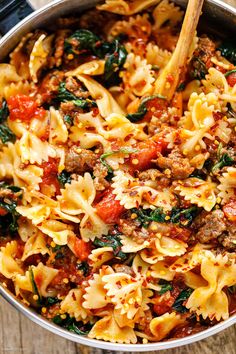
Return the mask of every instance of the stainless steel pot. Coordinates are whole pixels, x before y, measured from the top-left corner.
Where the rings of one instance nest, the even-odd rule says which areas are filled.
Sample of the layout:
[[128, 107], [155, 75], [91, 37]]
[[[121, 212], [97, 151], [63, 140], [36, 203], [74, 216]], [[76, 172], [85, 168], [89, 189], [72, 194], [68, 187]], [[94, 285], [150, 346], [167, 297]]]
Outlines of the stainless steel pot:
[[[60, 336], [78, 343], [85, 345], [103, 349], [136, 352], [141, 352], [166, 349], [172, 348], [192, 343], [201, 340], [217, 333], [236, 323], [236, 314], [227, 320], [216, 325], [202, 332], [183, 338], [170, 341], [165, 341], [157, 343], [129, 345], [125, 344], [117, 344], [91, 339], [81, 336], [75, 334], [63, 329], [56, 325], [46, 320], [31, 309], [27, 307], [16, 299], [4, 286], [0, 285], [0, 294], [12, 305], [30, 319], [44, 328]], [[33, 29], [45, 27], [52, 24], [54, 19], [63, 15], [78, 13], [93, 6], [99, 1], [95, 0], [56, 0], [46, 6], [34, 12], [9, 31], [0, 41], [0, 62], [3, 62], [9, 53], [16, 45], [22, 36]], [[205, 26], [207, 25], [212, 29], [222, 35], [232, 38], [236, 31], [236, 9], [218, 0], [206, 0], [204, 8]], [[175, 2], [183, 7], [186, 6], [187, 0], [176, 0]]]

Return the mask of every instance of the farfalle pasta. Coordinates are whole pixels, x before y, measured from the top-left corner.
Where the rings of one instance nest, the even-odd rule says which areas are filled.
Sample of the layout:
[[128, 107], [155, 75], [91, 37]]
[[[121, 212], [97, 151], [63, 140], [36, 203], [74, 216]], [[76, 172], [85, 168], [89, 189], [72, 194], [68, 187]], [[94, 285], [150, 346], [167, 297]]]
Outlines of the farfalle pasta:
[[26, 34], [9, 56], [9, 62], [0, 64], [0, 282], [11, 290], [18, 299], [47, 319], [77, 334], [114, 343], [138, 344], [179, 338], [203, 330], [216, 323], [227, 319], [235, 312], [236, 286], [236, 128], [235, 110], [236, 98], [235, 64], [220, 39], [213, 40], [194, 31], [191, 45], [187, 50], [185, 63], [176, 74], [165, 74], [173, 60], [184, 13], [182, 9], [167, 0], [107, 0], [77, 19], [55, 21], [55, 30], [42, 29]]

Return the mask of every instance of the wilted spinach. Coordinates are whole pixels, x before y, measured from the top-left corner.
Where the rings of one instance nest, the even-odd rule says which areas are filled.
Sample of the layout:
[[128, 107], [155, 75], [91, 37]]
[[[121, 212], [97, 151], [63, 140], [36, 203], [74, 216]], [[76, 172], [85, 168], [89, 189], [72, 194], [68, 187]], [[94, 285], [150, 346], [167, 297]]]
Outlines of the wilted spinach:
[[62, 188], [63, 187], [64, 187], [66, 183], [69, 183], [70, 185], [71, 181], [71, 174], [65, 170], [64, 170], [59, 174], [57, 176], [58, 180]]
[[160, 280], [158, 284], [159, 285], [161, 285], [161, 290], [158, 291], [159, 295], [162, 295], [168, 291], [174, 290], [173, 289], [173, 288], [171, 284], [169, 284], [171, 283], [164, 280]]
[[178, 312], [183, 313], [188, 311], [188, 310], [183, 304], [190, 296], [192, 294], [193, 290], [194, 289], [188, 288], [184, 290], [178, 295], [178, 296], [175, 301], [172, 307], [172, 308]]
[[185, 226], [189, 226], [192, 222], [199, 212], [200, 208], [196, 207], [198, 206], [194, 206], [192, 207], [187, 209], [183, 209], [174, 207], [169, 213], [164, 213], [162, 208], [157, 208], [153, 210], [149, 209], [132, 209], [132, 212], [136, 214], [138, 219], [142, 225], [142, 226], [147, 227], [152, 221], [162, 223], [170, 223], [179, 224]]
[[95, 107], [97, 106], [95, 101], [89, 99], [79, 98], [72, 93], [66, 89], [66, 85], [65, 82], [61, 82], [59, 86], [58, 94], [57, 95], [56, 100], [60, 102], [73, 102], [74, 105], [82, 109], [86, 109], [91, 107]]
[[108, 173], [113, 173], [113, 170], [111, 166], [106, 162], [106, 158], [113, 155], [117, 153], [130, 154], [137, 152], [138, 152], [138, 150], [133, 148], [128, 148], [122, 148], [117, 150], [109, 151], [101, 155], [100, 158], [101, 163], [107, 168]]
[[226, 166], [230, 166], [234, 163], [234, 159], [231, 157], [226, 153], [224, 153], [220, 158], [218, 162], [212, 167], [212, 172], [214, 172], [220, 169], [221, 169]]
[[20, 188], [16, 186], [11, 186], [7, 184], [4, 182], [0, 182], [0, 189], [8, 189], [13, 193], [19, 193], [17, 196], [13, 196], [13, 198], [7, 197], [6, 199], [2, 198], [0, 200], [0, 208], [1, 208], [6, 211], [6, 215], [4, 215], [0, 216], [0, 229], [2, 234], [5, 235], [10, 234], [8, 233], [13, 234], [17, 231], [18, 227], [17, 220], [19, 216], [18, 212], [16, 210], [18, 199], [21, 198], [21, 188]]
[[115, 76], [117, 72], [121, 69], [125, 62], [128, 53], [125, 48], [120, 42], [118, 38], [114, 39], [111, 43], [103, 40], [92, 32], [88, 30], [81, 29], [77, 31], [65, 41], [65, 50], [69, 53], [78, 54], [79, 52], [84, 50], [89, 52], [97, 57], [101, 59], [105, 59], [105, 64], [104, 81], [114, 83], [117, 78]]
[[94, 246], [98, 248], [103, 247], [112, 247], [114, 255], [122, 260], [125, 260], [127, 257], [127, 255], [121, 251], [122, 244], [118, 235], [106, 235], [108, 236], [103, 236], [103, 237], [99, 239], [97, 237], [93, 242]]
[[236, 65], [236, 43], [230, 41], [226, 41], [226, 39], [217, 49], [222, 53], [220, 54], [231, 62]]
[[159, 98], [164, 100], [166, 99], [164, 96], [160, 95], [152, 95], [154, 96], [149, 96], [143, 99], [140, 104], [137, 112], [132, 114], [128, 114], [126, 117], [132, 122], [135, 123], [141, 120], [145, 115], [148, 111], [146, 104], [147, 102], [156, 98]]
[[3, 123], [6, 121], [9, 114], [9, 109], [7, 103], [5, 99], [3, 99], [2, 102], [0, 110], [0, 138], [4, 144], [7, 142], [12, 141], [10, 142], [15, 142], [16, 138], [15, 134]]
[[91, 329], [92, 327], [92, 325], [88, 323], [89, 324], [84, 324], [83, 322], [79, 322], [75, 320], [77, 319], [70, 317], [68, 314], [65, 319], [60, 316], [61, 315], [57, 315], [52, 319], [54, 323], [66, 329], [79, 335], [87, 335]]
[[208, 71], [204, 62], [198, 57], [194, 56], [191, 61], [193, 68], [191, 72], [190, 71], [190, 75], [193, 79], [197, 79], [200, 80], [204, 79]]

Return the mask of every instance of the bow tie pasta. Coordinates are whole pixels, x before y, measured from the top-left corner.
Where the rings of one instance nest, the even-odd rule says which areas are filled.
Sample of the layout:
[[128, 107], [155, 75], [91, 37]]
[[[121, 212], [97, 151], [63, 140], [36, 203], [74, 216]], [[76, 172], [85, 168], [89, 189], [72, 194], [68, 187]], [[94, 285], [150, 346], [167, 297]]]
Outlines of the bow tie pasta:
[[169, 0], [106, 0], [96, 7], [72, 18], [56, 19], [50, 30], [45, 28], [25, 34], [17, 46], [9, 55], [9, 61], [0, 65], [0, 282], [25, 304], [50, 321], [78, 335], [119, 344], [142, 344], [178, 338], [199, 332], [218, 322], [228, 319], [236, 310], [236, 95], [235, 53], [217, 38], [215, 42], [199, 31], [193, 33], [191, 47], [187, 46], [185, 65], [176, 66], [176, 72], [169, 73], [179, 38], [184, 11]]

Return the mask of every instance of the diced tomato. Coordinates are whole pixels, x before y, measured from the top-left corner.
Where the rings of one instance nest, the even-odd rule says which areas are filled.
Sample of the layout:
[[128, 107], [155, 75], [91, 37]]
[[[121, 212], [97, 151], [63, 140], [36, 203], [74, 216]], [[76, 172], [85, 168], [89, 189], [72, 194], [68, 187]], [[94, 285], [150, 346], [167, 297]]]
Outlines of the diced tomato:
[[46, 112], [43, 108], [39, 107], [38, 106], [37, 102], [30, 97], [25, 95], [17, 95], [9, 98], [7, 101], [10, 112], [9, 116], [11, 120], [18, 120], [26, 122], [30, 122], [32, 118], [36, 117], [40, 119], [44, 117]]
[[131, 168], [132, 171], [138, 170], [141, 171], [150, 168], [152, 164], [152, 160], [156, 159], [158, 153], [164, 151], [162, 150], [166, 147], [166, 143], [162, 140], [164, 139], [160, 139], [156, 141], [151, 140], [147, 140], [139, 143], [134, 147], [137, 149], [137, 152], [130, 154], [129, 159], [129, 164]]
[[82, 261], [86, 261], [91, 252], [92, 249], [91, 244], [90, 242], [86, 242], [79, 238], [75, 236], [73, 237], [69, 237], [68, 243], [70, 248], [75, 255]]
[[236, 221], [236, 201], [234, 198], [233, 200], [229, 201], [230, 202], [225, 205], [224, 204], [223, 210], [226, 217], [231, 221]]
[[147, 109], [148, 112], [146, 113], [144, 118], [143, 121], [150, 121], [153, 115], [154, 117], [160, 118], [164, 111], [166, 111], [168, 106], [168, 102], [166, 99], [155, 97], [157, 98], [152, 99], [147, 101], [145, 105]]
[[44, 185], [50, 186], [54, 186], [56, 194], [59, 194], [60, 192], [60, 184], [57, 177], [58, 171], [58, 160], [57, 160], [50, 158], [49, 158], [48, 162], [44, 161], [41, 165], [40, 167], [43, 168], [44, 172], [42, 177], [42, 181], [40, 185], [41, 189]]
[[95, 205], [97, 212], [97, 213], [105, 223], [110, 224], [116, 223], [119, 221], [120, 215], [125, 211], [124, 206], [121, 205], [119, 201], [115, 200], [116, 196], [112, 193], [112, 189], [109, 189], [105, 194], [100, 202], [99, 202]]
[[153, 307], [154, 312], [158, 315], [160, 316], [169, 311], [174, 303], [175, 299], [173, 296], [171, 296], [169, 292], [167, 294], [166, 292], [163, 296], [159, 296], [154, 299], [155, 303]]
[[233, 72], [229, 75], [228, 75], [226, 79], [227, 79], [228, 84], [232, 87], [234, 87], [234, 86], [236, 83], [236, 71], [234, 72]]
[[0, 216], [4, 216], [8, 213], [7, 210], [3, 209], [5, 208], [0, 207]]

